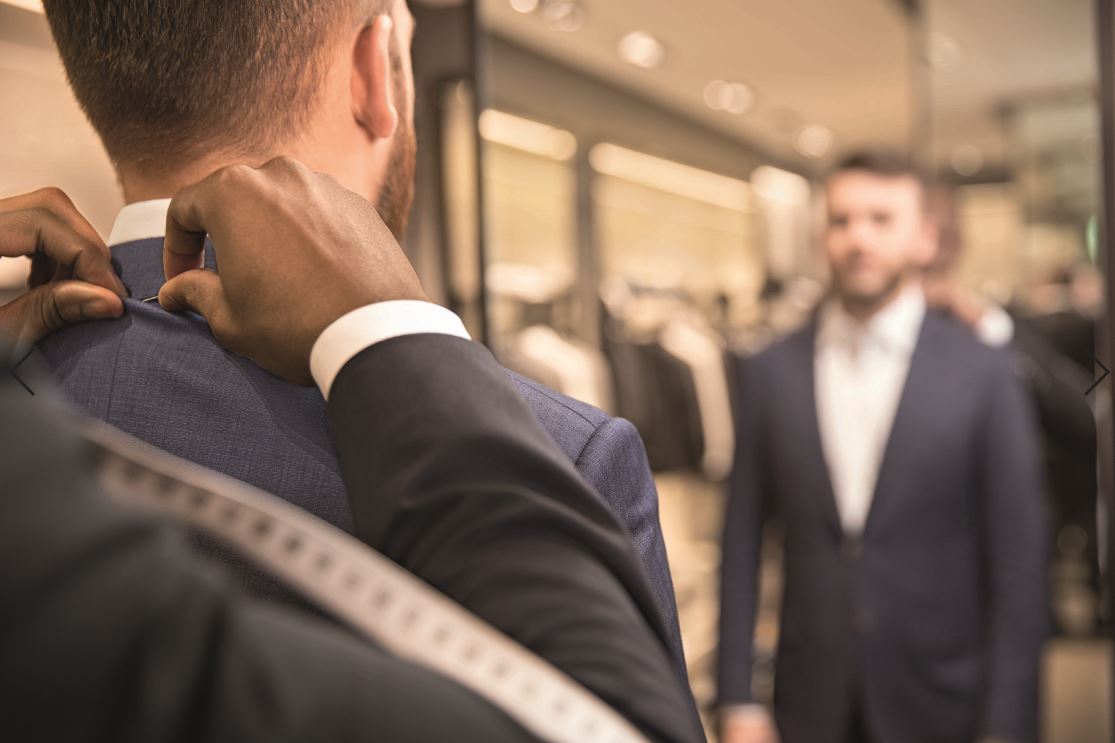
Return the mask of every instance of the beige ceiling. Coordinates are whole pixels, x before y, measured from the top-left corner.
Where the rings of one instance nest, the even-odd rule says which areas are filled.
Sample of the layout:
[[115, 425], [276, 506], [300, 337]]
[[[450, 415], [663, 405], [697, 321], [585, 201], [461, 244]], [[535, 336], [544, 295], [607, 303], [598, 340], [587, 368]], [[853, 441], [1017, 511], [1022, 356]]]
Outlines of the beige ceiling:
[[[584, 26], [572, 34], [548, 29], [538, 13], [526, 15], [514, 11], [509, 0], [479, 0], [484, 23], [491, 30], [563, 63], [609, 81], [809, 169], [819, 164], [800, 157], [792, 148], [793, 131], [802, 124], [823, 124], [835, 132], [835, 152], [861, 145], [907, 146], [919, 103], [911, 85], [915, 41], [897, 0], [581, 0], [587, 12]], [[946, 32], [960, 49], [960, 62], [953, 70], [928, 70], [937, 151], [946, 153], [963, 144], [979, 145], [993, 164], [1003, 153], [1002, 131], [995, 114], [1004, 102], [1024, 99], [1034, 94], [1094, 85], [1095, 67], [1091, 0], [925, 0], [927, 33]], [[650, 72], [628, 65], [617, 57], [616, 42], [623, 34], [636, 29], [651, 32], [666, 44], [667, 56], [662, 68]], [[703, 103], [703, 87], [713, 79], [740, 80], [755, 89], [755, 109], [742, 116], [713, 111]]]
[[1006, 107], [1035, 109], [1022, 134], [1036, 145], [1095, 134], [1099, 127], [1092, 96], [1097, 78], [1096, 39], [1092, 0], [927, 0], [925, 9], [929, 32], [943, 32], [954, 38], [961, 51], [961, 63], [953, 70], [933, 70], [931, 81], [936, 147], [942, 158], [954, 147], [969, 144], [982, 148], [991, 162], [1003, 158], [1008, 124], [999, 113]]
[[[905, 146], [911, 126], [911, 97], [908, 74], [910, 41], [900, 8], [893, 0], [766, 0], [583, 0], [587, 19], [579, 31], [568, 33], [548, 29], [538, 12], [527, 16], [515, 11], [508, 0], [480, 0], [483, 22], [495, 32], [574, 67], [617, 84], [779, 156], [810, 165], [793, 150], [792, 137], [798, 126], [820, 123], [835, 132], [835, 150], [868, 143]], [[665, 64], [651, 72], [623, 63], [616, 54], [617, 39], [632, 30], [644, 30], [658, 37], [666, 46]], [[737, 80], [750, 86], [757, 96], [753, 110], [741, 116], [715, 111], [704, 104], [704, 86], [716, 79]]]
[[926, 17], [930, 31], [945, 32], [955, 38], [962, 52], [962, 60], [955, 70], [935, 72], [935, 93], [942, 109], [979, 108], [998, 100], [1011, 100], [1069, 87], [1092, 86], [1096, 78], [1096, 35], [1093, 16], [1093, 0], [926, 0]]

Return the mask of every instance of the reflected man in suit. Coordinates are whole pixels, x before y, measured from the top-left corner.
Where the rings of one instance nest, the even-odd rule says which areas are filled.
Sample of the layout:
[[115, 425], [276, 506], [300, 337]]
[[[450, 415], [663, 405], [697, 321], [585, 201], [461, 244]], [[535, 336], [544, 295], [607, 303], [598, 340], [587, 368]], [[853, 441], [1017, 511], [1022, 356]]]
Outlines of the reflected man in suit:
[[[719, 705], [726, 743], [781, 740], [785, 743], [968, 743], [987, 740], [1036, 741], [1040, 654], [1047, 623], [1045, 543], [1034, 413], [1005, 351], [982, 344], [966, 325], [926, 305], [920, 273], [935, 251], [934, 227], [926, 215], [924, 183], [899, 157], [866, 153], [846, 159], [826, 180], [827, 212], [824, 247], [832, 276], [832, 293], [805, 327], [742, 364], [737, 452], [724, 530], [719, 668]], [[772, 717], [752, 697], [751, 674], [762, 526], [775, 513], [784, 525], [783, 598]]]

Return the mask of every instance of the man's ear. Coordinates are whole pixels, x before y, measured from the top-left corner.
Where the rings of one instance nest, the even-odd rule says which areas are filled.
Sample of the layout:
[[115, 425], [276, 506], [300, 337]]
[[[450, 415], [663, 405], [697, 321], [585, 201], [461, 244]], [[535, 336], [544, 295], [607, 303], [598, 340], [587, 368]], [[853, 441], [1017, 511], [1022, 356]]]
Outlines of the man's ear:
[[357, 36], [353, 50], [353, 72], [351, 82], [352, 111], [355, 120], [372, 139], [388, 139], [394, 134], [399, 122], [399, 116], [393, 97], [394, 84], [390, 50], [394, 24], [390, 16], [381, 14], [369, 25], [362, 28]]

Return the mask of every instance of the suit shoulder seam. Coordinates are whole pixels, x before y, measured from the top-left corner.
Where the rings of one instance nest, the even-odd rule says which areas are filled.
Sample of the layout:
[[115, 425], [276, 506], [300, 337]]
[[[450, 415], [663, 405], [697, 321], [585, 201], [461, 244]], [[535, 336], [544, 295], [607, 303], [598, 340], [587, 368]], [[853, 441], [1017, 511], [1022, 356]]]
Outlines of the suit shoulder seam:
[[106, 422], [110, 419], [111, 415], [114, 398], [115, 387], [119, 372], [119, 360], [125, 334], [120, 332], [113, 358], [112, 373], [109, 386], [108, 393], [106, 397], [106, 405], [104, 417]]
[[594, 429], [592, 436], [595, 436], [595, 431], [607, 424], [612, 419], [609, 418], [599, 424], [595, 423], [585, 415], [562, 400], [549, 390], [534, 381], [520, 375], [519, 378], [529, 387], [553, 402], [561, 406], [570, 412], [576, 415]]

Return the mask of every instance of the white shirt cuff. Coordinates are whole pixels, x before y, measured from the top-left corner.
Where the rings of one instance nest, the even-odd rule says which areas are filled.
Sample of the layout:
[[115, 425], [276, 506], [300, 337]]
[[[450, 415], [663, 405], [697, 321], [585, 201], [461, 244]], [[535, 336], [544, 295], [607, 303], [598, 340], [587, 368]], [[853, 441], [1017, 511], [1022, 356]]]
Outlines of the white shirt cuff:
[[365, 349], [388, 339], [407, 335], [431, 333], [449, 335], [472, 340], [459, 317], [448, 309], [429, 302], [410, 300], [398, 300], [372, 304], [350, 312], [335, 321], [324, 330], [313, 346], [310, 357], [310, 371], [317, 385], [327, 400], [337, 375], [348, 361]]
[[1001, 307], [997, 305], [993, 305], [984, 312], [976, 326], [975, 331], [978, 338], [986, 345], [994, 347], [1003, 347], [1012, 341], [1014, 332], [1014, 324], [1009, 314]]

